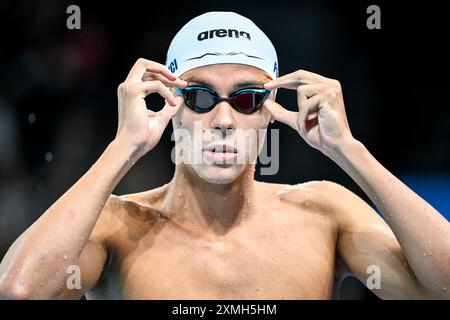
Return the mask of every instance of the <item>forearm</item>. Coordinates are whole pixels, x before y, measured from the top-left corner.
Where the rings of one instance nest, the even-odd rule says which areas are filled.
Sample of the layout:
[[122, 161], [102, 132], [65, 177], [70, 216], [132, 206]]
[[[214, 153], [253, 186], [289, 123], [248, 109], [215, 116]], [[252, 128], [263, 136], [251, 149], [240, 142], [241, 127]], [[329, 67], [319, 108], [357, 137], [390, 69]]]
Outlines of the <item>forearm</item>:
[[374, 203], [396, 236], [413, 271], [420, 284], [434, 294], [448, 296], [450, 281], [450, 225], [441, 214], [382, 166], [360, 142], [352, 140], [341, 146], [339, 150], [331, 157], [340, 167], [352, 177]]
[[13, 244], [0, 267], [0, 287], [4, 289], [19, 285], [27, 288], [27, 292], [37, 292], [57, 290], [67, 276], [66, 272], [67, 266], [76, 264], [81, 253], [109, 196], [115, 187], [132, 165], [134, 161], [134, 150], [116, 139], [108, 147], [92, 167], [64, 194]]

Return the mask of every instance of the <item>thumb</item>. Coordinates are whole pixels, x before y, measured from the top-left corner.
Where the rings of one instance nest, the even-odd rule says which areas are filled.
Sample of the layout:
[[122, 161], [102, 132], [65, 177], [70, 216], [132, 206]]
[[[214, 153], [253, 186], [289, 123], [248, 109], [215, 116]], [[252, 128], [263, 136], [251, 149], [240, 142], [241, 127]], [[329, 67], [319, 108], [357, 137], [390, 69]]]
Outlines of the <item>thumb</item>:
[[159, 111], [157, 113], [164, 121], [168, 123], [172, 117], [176, 114], [182, 105], [183, 104], [183, 100], [181, 97], [177, 96], [175, 97], [176, 105], [174, 106], [170, 105], [166, 100], [164, 107]]
[[282, 106], [273, 100], [269, 99], [267, 99], [264, 103], [263, 105], [270, 113], [275, 120], [283, 123], [298, 131], [297, 119], [298, 117], [298, 112], [290, 111], [286, 109]]

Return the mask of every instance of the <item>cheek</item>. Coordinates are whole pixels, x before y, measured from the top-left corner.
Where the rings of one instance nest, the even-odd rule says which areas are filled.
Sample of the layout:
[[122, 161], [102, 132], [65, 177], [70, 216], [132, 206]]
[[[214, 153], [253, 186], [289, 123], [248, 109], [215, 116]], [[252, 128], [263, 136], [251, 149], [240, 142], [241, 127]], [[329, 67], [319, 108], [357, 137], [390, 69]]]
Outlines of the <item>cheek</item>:
[[263, 108], [259, 111], [261, 112], [261, 116], [263, 123], [263, 127], [266, 128], [267, 128], [270, 122], [271, 116], [270, 112], [267, 109]]
[[270, 118], [270, 114], [265, 110], [262, 109], [257, 112], [251, 115], [247, 115], [243, 121], [244, 125], [247, 129], [251, 128], [258, 129], [266, 129], [268, 126]]
[[206, 117], [197, 114], [191, 110], [187, 108], [182, 108], [178, 113], [173, 119], [174, 123], [174, 127], [178, 129], [189, 134], [191, 140], [197, 140], [201, 139], [205, 133], [205, 129], [207, 128], [207, 121]]
[[198, 119], [198, 115], [196, 114], [191, 110], [185, 107], [182, 107], [175, 118], [176, 118], [176, 122], [178, 126], [193, 132], [196, 123], [197, 123], [202, 120]]

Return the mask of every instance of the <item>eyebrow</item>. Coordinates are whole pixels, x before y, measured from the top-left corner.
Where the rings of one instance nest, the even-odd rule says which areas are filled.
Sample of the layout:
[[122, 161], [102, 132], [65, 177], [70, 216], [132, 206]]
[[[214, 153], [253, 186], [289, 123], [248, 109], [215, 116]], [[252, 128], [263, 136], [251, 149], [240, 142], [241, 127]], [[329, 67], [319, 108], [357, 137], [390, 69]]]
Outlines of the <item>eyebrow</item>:
[[[264, 83], [265, 82], [261, 81], [255, 80], [257, 81], [249, 81], [235, 82], [233, 85], [233, 89], [239, 89], [239, 88], [255, 86], [260, 87], [258, 86], [263, 87]], [[188, 82], [188, 83], [193, 82], [197, 84], [205, 86], [212, 89], [217, 89], [212, 85], [208, 83], [208, 82], [201, 79], [196, 78], [192, 76], [184, 80]]]

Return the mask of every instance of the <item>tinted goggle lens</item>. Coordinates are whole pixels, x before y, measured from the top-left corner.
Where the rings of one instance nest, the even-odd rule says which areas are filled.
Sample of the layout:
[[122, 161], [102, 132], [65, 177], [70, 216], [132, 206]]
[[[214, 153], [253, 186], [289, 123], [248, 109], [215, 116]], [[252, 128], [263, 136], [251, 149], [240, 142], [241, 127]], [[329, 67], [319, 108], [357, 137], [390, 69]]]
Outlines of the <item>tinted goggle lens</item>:
[[264, 101], [268, 96], [270, 92], [266, 89], [262, 88], [247, 88], [239, 90], [232, 94], [230, 98], [221, 98], [213, 91], [204, 87], [199, 87], [191, 86], [183, 89], [177, 89], [184, 99], [186, 105], [196, 112], [201, 113], [209, 112], [221, 101], [226, 101], [230, 103], [232, 107], [236, 109], [239, 112], [247, 114], [257, 111], [262, 105]]
[[251, 113], [257, 110], [262, 104], [263, 100], [267, 97], [265, 93], [257, 92], [253, 92], [247, 91], [245, 92], [241, 92], [241, 93], [234, 96], [234, 101], [235, 105], [238, 110], [239, 111], [243, 113]]
[[201, 89], [196, 89], [195, 88], [188, 90], [184, 90], [185, 93], [184, 96], [186, 104], [197, 112], [207, 112], [211, 109], [213, 105], [215, 105], [217, 100], [214, 94], [213, 94], [207, 90]]

